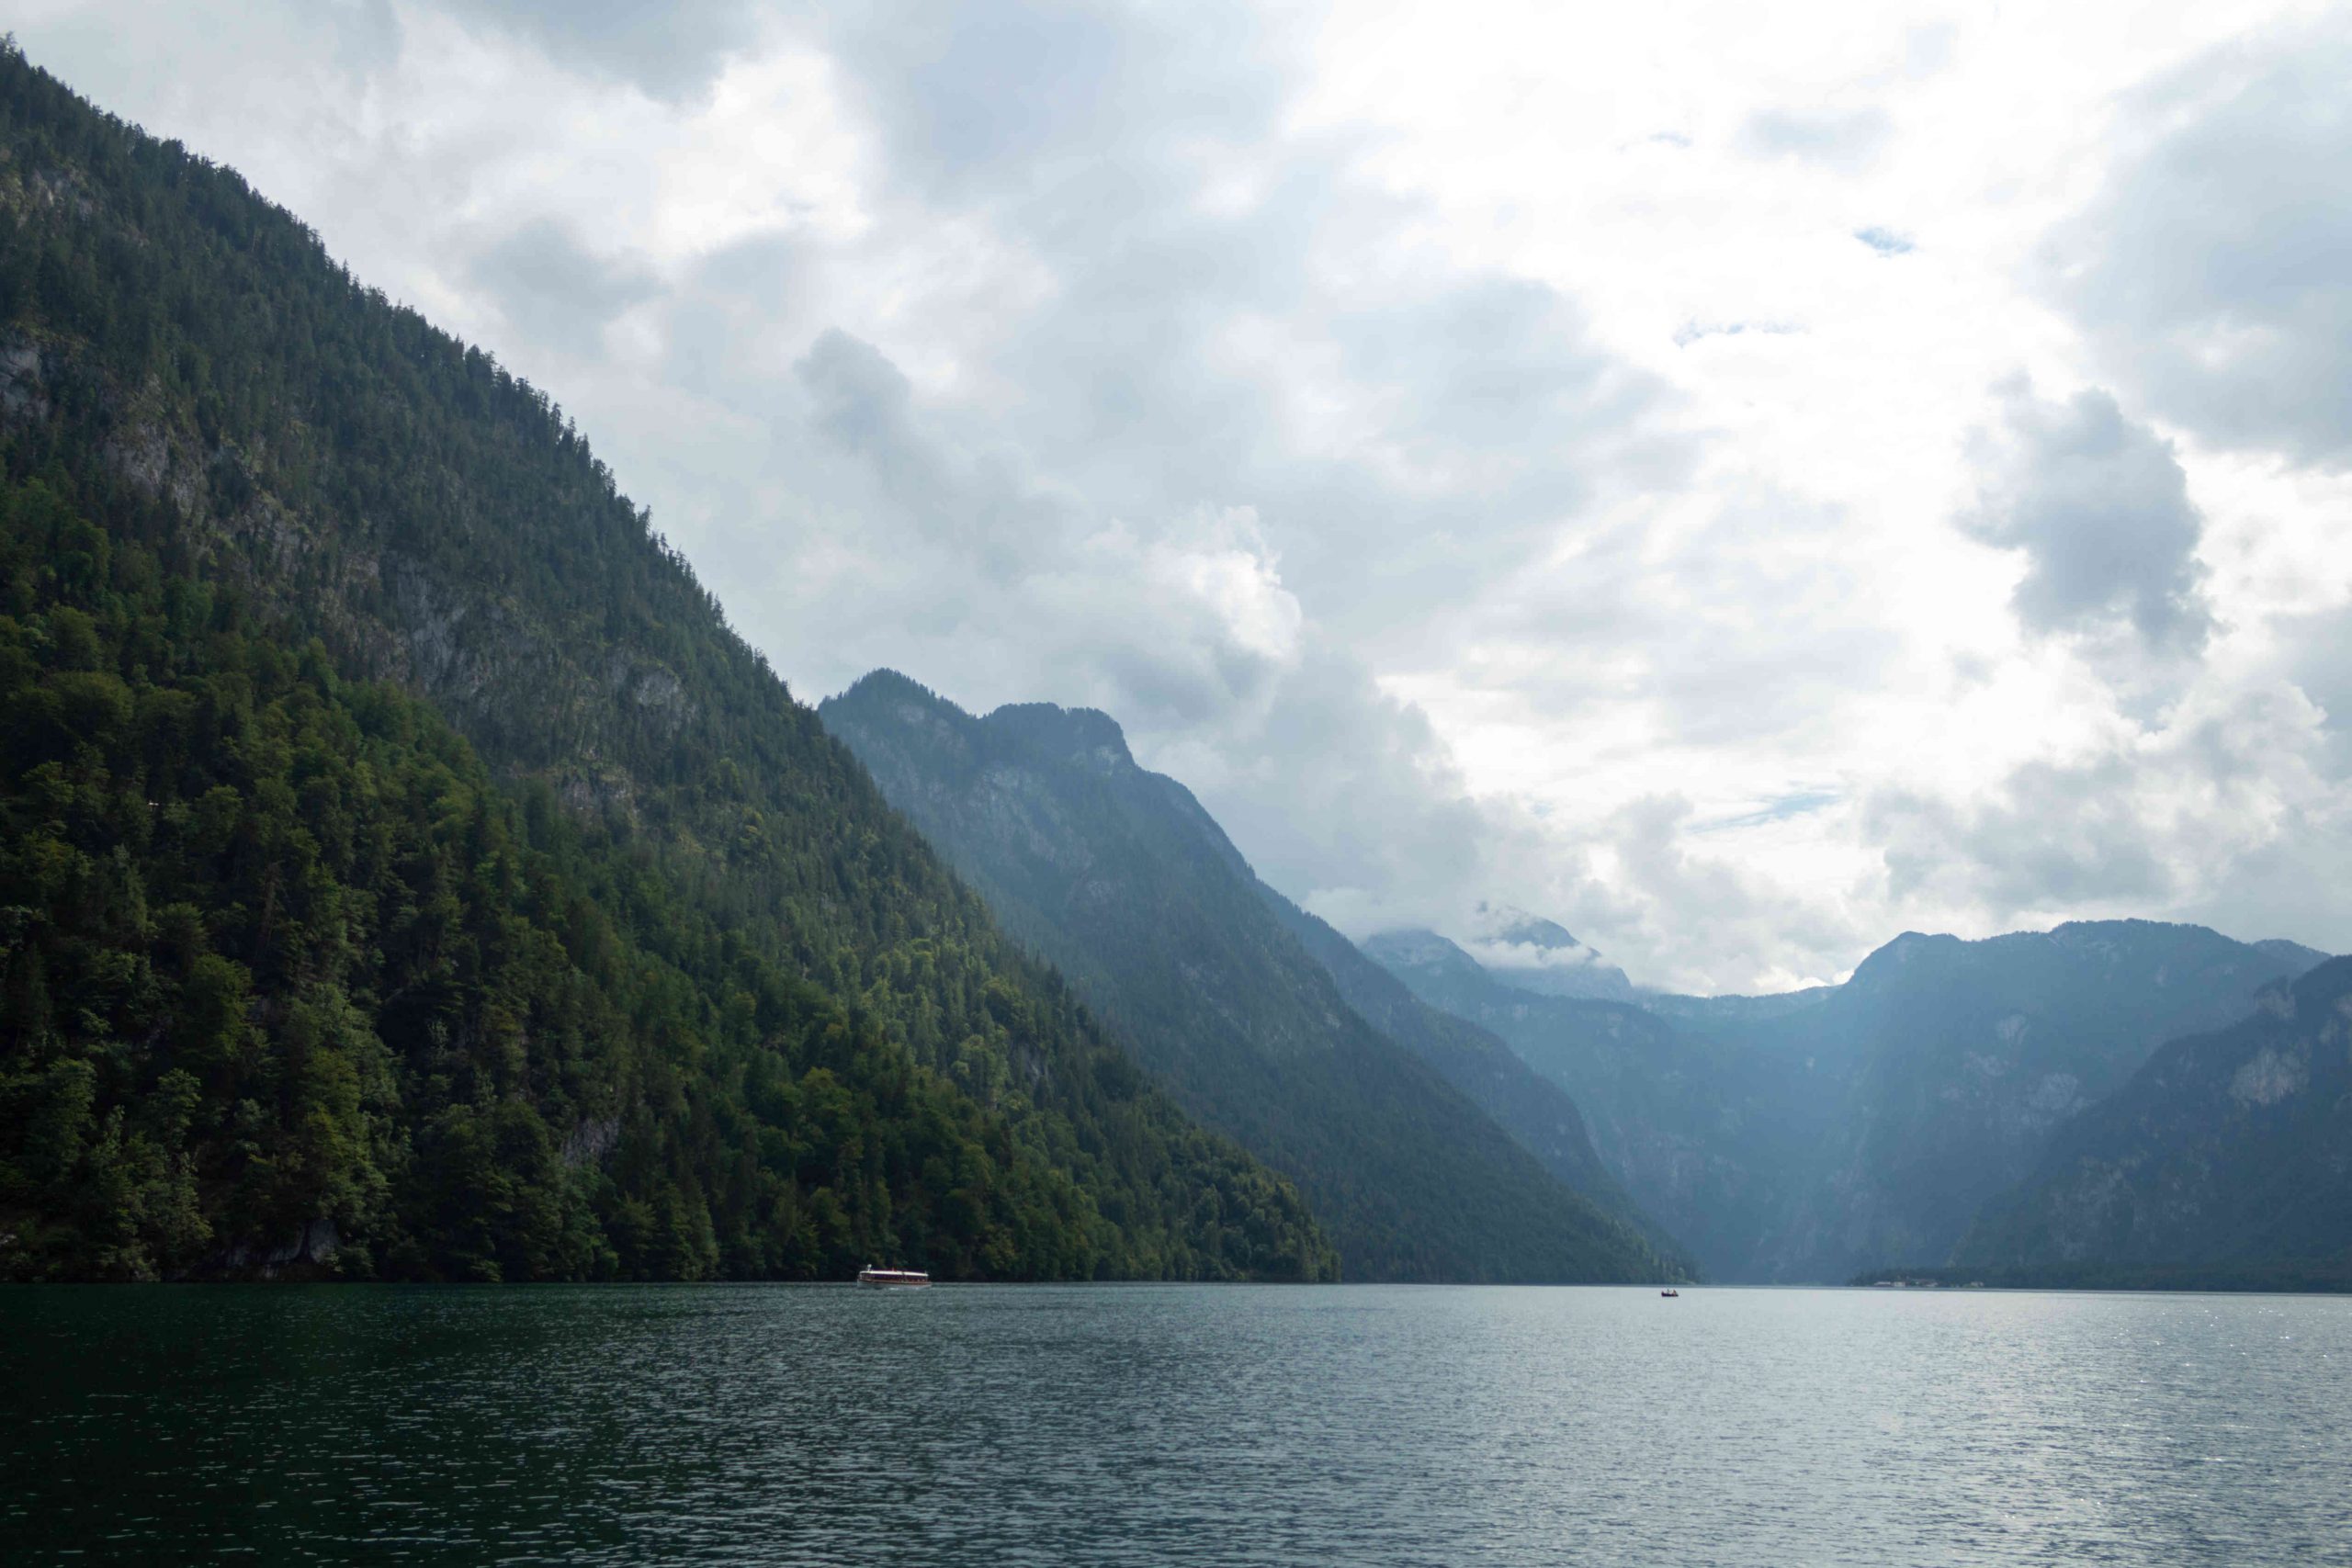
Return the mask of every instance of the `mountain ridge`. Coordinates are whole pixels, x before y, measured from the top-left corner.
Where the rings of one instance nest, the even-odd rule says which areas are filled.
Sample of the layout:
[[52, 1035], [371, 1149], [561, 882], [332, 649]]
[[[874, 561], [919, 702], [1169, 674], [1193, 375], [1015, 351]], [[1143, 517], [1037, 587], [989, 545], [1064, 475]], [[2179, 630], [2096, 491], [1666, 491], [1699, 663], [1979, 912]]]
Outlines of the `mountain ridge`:
[[2307, 948], [2238, 943], [2201, 927], [2133, 920], [2081, 922], [1977, 941], [1906, 931], [1867, 956], [1846, 984], [1778, 998], [1663, 998], [1653, 1010], [1517, 991], [1432, 932], [1372, 940], [1365, 948], [1432, 1004], [1489, 1026], [1584, 1106], [1597, 1144], [1635, 1200], [1692, 1246], [1709, 1272], [1728, 1279], [1838, 1280], [1878, 1266], [1940, 1263], [1983, 1206], [2020, 1179], [2062, 1124], [2113, 1090], [2168, 1037], [2236, 1017], [2260, 987], [2300, 966]]
[[1340, 1235], [1343, 1265], [1354, 1277], [1479, 1279], [1649, 1278], [1671, 1271], [1637, 1232], [1563, 1185], [1430, 1066], [1364, 1021], [1272, 906], [1245, 860], [1187, 789], [1136, 764], [1114, 721], [1096, 711], [1017, 703], [975, 716], [897, 671], [878, 671], [821, 705], [822, 718], [863, 759], [883, 791], [987, 895], [1007, 927], [1058, 964], [1097, 1007], [1141, 1041], [1144, 1058], [1194, 1111], [1293, 1176]]

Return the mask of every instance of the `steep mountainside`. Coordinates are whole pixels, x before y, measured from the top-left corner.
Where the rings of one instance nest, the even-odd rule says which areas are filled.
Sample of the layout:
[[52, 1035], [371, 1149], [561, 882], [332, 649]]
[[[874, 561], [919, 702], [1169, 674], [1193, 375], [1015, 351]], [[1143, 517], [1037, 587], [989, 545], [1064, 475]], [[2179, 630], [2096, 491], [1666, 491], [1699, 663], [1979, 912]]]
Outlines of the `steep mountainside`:
[[1463, 953], [1423, 932], [1375, 940], [1365, 948], [1431, 1003], [1489, 1027], [1583, 1106], [1597, 1145], [1635, 1199], [1691, 1246], [1709, 1272], [1738, 1280], [1840, 1280], [1874, 1265], [1942, 1262], [1981, 1205], [2026, 1174], [2061, 1124], [2121, 1083], [2163, 1040], [2240, 1015], [2261, 986], [2305, 968], [2308, 952], [2290, 943], [2244, 944], [2195, 927], [2126, 921], [2073, 925], [1978, 942], [1906, 934], [1870, 956], [1847, 984], [1786, 998], [1659, 998], [1661, 1015], [1515, 991], [1486, 975]]
[[2154, 1054], [2120, 1090], [2065, 1126], [2025, 1182], [1987, 1207], [1954, 1255], [1959, 1263], [1997, 1271], [2092, 1263], [2197, 1271], [2211, 1277], [2224, 1268], [2258, 1280], [2267, 1273], [2323, 1274], [2352, 1284], [2352, 959], [2336, 959], [2263, 992], [2252, 1015], [2227, 1028], [2172, 1041]]
[[2240, 1018], [2263, 987], [2302, 971], [2308, 949], [2244, 944], [2200, 927], [2139, 921], [2068, 923], [2045, 933], [2017, 933], [1978, 942], [1906, 934], [1873, 953], [1808, 1021], [1808, 1046], [1820, 1055], [1851, 1064], [1850, 1085], [1820, 1169], [1766, 1255], [1783, 1277], [1842, 1279], [1872, 1264], [1943, 1261], [1984, 1203], [2025, 1177], [2065, 1122], [2120, 1086], [2165, 1040]]
[[0, 61], [0, 466], [7, 485], [0, 622], [5, 858], [0, 858], [0, 1274], [122, 1276], [287, 1264], [433, 1277], [806, 1275], [883, 1256], [985, 1276], [1316, 1274], [1329, 1254], [1293, 1189], [1184, 1119], [1050, 975], [1023, 956], [750, 649], [546, 397], [348, 277], [299, 223], [225, 171], [95, 112], [10, 51]]
[[1540, 995], [1506, 985], [1453, 942], [1430, 931], [1408, 931], [1372, 937], [1363, 948], [1430, 1006], [1490, 1031], [1583, 1109], [1594, 1145], [1637, 1205], [1688, 1247], [1710, 1279], [1747, 1279], [1758, 1248], [1788, 1201], [1786, 1187], [1835, 1091], [1762, 1052], [1691, 1034], [1638, 1008], [1620, 1002]]
[[1366, 1021], [1431, 1066], [1539, 1160], [1555, 1177], [1606, 1211], [1640, 1229], [1662, 1255], [1688, 1272], [1699, 1266], [1663, 1226], [1638, 1208], [1594, 1146], [1579, 1106], [1561, 1087], [1536, 1071], [1490, 1031], [1426, 1004], [1339, 931], [1252, 876], [1258, 894], [1284, 926], [1329, 975], [1342, 1000]]
[[1373, 1028], [1343, 1000], [1330, 976], [1275, 916], [1232, 845], [1182, 785], [1136, 766], [1116, 725], [1100, 713], [1018, 705], [976, 718], [900, 676], [877, 671], [820, 708], [825, 721], [866, 763], [883, 790], [985, 893], [1007, 928], [1062, 966], [1090, 1002], [1137, 1041], [1142, 1055], [1192, 1110], [1295, 1179], [1339, 1237], [1344, 1269], [1356, 1278], [1570, 1280], [1656, 1278], [1666, 1267], [1637, 1234], [1565, 1187], [1426, 1064]]

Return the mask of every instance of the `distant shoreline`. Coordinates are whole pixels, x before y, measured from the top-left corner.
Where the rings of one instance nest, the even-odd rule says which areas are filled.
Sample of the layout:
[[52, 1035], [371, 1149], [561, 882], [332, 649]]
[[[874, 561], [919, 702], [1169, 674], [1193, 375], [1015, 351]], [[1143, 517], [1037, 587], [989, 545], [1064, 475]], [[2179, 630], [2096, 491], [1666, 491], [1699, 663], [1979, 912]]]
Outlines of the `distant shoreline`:
[[1872, 1270], [1852, 1276], [1849, 1286], [1903, 1289], [2071, 1290], [2122, 1292], [2312, 1294], [2352, 1294], [2352, 1269], [2324, 1264], [2178, 1266], [2120, 1264], [2084, 1264], [2007, 1268], [1910, 1268]]

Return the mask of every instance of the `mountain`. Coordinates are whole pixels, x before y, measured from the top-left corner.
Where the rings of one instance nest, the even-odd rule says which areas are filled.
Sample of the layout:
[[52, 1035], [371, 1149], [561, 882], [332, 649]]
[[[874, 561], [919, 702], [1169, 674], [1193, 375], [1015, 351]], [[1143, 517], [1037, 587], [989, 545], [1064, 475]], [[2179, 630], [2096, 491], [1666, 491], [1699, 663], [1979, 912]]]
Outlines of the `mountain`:
[[1641, 993], [1638, 1004], [1646, 1011], [1667, 1019], [1682, 1021], [1703, 1027], [1712, 1025], [1736, 1029], [1753, 1026], [1804, 1013], [1828, 1000], [1838, 987], [1818, 986], [1794, 991], [1757, 996], [1729, 995], [1702, 997], [1654, 992]]
[[2194, 1279], [2324, 1276], [2352, 1285], [2352, 960], [2339, 958], [2264, 990], [2251, 1014], [2229, 1027], [2171, 1041], [2147, 1060], [2117, 1092], [2079, 1115], [2060, 1133], [2024, 1182], [1986, 1207], [1954, 1255], [1961, 1265], [2001, 1272], [2087, 1266], [2171, 1271]]
[[1504, 983], [1454, 942], [1432, 931], [1382, 933], [1364, 942], [1364, 954], [1394, 974], [1428, 1005], [1490, 1031], [1583, 1110], [1594, 1145], [1636, 1204], [1687, 1247], [1709, 1279], [1750, 1278], [1757, 1250], [1786, 1202], [1785, 1184], [1804, 1156], [1805, 1140], [1830, 1096], [1768, 1054], [1679, 1030], [1673, 1023], [1628, 1003], [1536, 994]]
[[2165, 1040], [2240, 1018], [2264, 987], [2301, 971], [2306, 951], [2286, 945], [2258, 948], [2194, 926], [2132, 920], [2064, 924], [2046, 933], [2016, 933], [1977, 942], [1908, 933], [1873, 953], [1807, 1021], [1808, 1048], [1844, 1066], [1849, 1088], [1820, 1168], [1769, 1250], [1776, 1268], [1838, 1280], [1871, 1264], [1943, 1261], [1984, 1202], [2024, 1177], [2067, 1120], [2119, 1088]]
[[1259, 881], [1255, 890], [1276, 917], [1329, 974], [1342, 1000], [1367, 1022], [1432, 1067], [1544, 1165], [1546, 1171], [1600, 1208], [1641, 1231], [1661, 1257], [1686, 1274], [1699, 1266], [1666, 1229], [1634, 1204], [1592, 1143], [1585, 1118], [1571, 1096], [1532, 1068], [1491, 1032], [1428, 1005], [1335, 929]]
[[[1661, 1277], [1672, 1269], [1634, 1230], [1564, 1185], [1430, 1066], [1365, 1021], [1292, 928], [1320, 937], [1295, 909], [1285, 919], [1215, 822], [1181, 784], [1136, 766], [1115, 723], [1100, 712], [1018, 704], [977, 718], [896, 672], [876, 671], [820, 708], [824, 723], [864, 761], [882, 790], [986, 896], [1005, 928], [1061, 967], [1091, 1006], [1120, 1027], [1186, 1107], [1295, 1179], [1335, 1234], [1351, 1277], [1408, 1280], [1621, 1280]], [[1482, 1043], [1406, 1010], [1420, 1041], [1442, 1052], [1475, 1057]], [[1562, 1163], [1589, 1168], [1572, 1106], [1550, 1095]]]
[[1712, 1276], [1771, 1280], [1841, 1280], [1875, 1265], [1942, 1262], [1982, 1205], [2027, 1174], [2062, 1124], [2122, 1083], [2164, 1040], [2242, 1015], [2262, 986], [2301, 971], [2312, 955], [2290, 943], [2245, 944], [2198, 927], [2116, 920], [1972, 942], [1907, 933], [1869, 956], [1847, 983], [1783, 998], [1651, 998], [1645, 1008], [1534, 995], [1502, 984], [1460, 950], [1425, 932], [1374, 939], [1365, 949], [1431, 1004], [1489, 1027], [1585, 1109], [1596, 1145], [1637, 1203], [1689, 1243]]
[[350, 277], [301, 224], [221, 168], [93, 110], [9, 48], [0, 59], [0, 1278], [133, 1278], [286, 1270], [425, 1279], [835, 1277], [871, 1258], [961, 1277], [1312, 1277], [1330, 1271], [1331, 1251], [1294, 1187], [1187, 1119], [1053, 974], [1024, 956], [752, 649], [548, 397]]
[[1495, 977], [1520, 989], [1537, 994], [1622, 1001], [1634, 1001], [1636, 993], [1625, 973], [1555, 922], [1506, 905], [1480, 903], [1474, 911], [1471, 946], [1477, 962]]

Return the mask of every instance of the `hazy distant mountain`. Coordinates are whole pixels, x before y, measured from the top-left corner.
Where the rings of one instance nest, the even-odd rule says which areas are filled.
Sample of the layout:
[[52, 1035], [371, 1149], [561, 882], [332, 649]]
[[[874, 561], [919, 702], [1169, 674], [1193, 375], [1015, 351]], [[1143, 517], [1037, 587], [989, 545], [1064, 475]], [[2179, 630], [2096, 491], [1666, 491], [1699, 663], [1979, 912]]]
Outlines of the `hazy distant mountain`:
[[1578, 1101], [1600, 1150], [1635, 1200], [1694, 1249], [1709, 1272], [1731, 1279], [1840, 1280], [1878, 1263], [1940, 1263], [1984, 1203], [2026, 1175], [2061, 1125], [2122, 1083], [2164, 1040], [2241, 1016], [2262, 986], [2306, 968], [2315, 955], [2291, 943], [2243, 944], [2200, 928], [2125, 921], [2071, 925], [1974, 942], [1908, 933], [1871, 955], [1848, 983], [1784, 998], [1653, 998], [1654, 1010], [1529, 994], [1480, 971], [1467, 953], [1424, 932], [1374, 940], [1365, 949], [1432, 1004], [1489, 1027]]
[[1684, 1021], [1702, 1027], [1719, 1025], [1739, 1028], [1798, 1015], [1823, 1004], [1838, 990], [1835, 986], [1820, 986], [1790, 992], [1753, 996], [1732, 995], [1703, 997], [1652, 992], [1642, 992], [1637, 998], [1642, 1008], [1661, 1017]]
[[[1873, 1264], [1942, 1261], [1983, 1204], [2027, 1174], [2067, 1120], [2119, 1088], [2165, 1040], [2241, 1018], [2263, 987], [2307, 968], [2308, 949], [2241, 943], [2201, 927], [2133, 921], [2076, 923], [1977, 942], [1908, 933], [1873, 953], [1819, 1009], [1803, 1015], [1803, 1033], [1815, 1055], [1836, 1062], [1849, 1086], [1818, 1169], [1761, 1259], [1781, 1276], [1838, 1279]], [[1749, 1032], [1785, 1031], [1784, 1020]]]
[[1624, 973], [1554, 921], [1506, 905], [1481, 903], [1475, 909], [1468, 950], [1486, 971], [1513, 987], [1538, 994], [1626, 1001], [1634, 999], [1634, 988]]
[[[1135, 764], [1116, 723], [1098, 712], [1023, 704], [977, 718], [899, 675], [881, 671], [820, 707], [825, 724], [864, 761], [886, 795], [979, 887], [1004, 926], [1061, 966], [1094, 1008], [1114, 1021], [1190, 1109], [1295, 1179], [1338, 1240], [1351, 1278], [1577, 1280], [1655, 1278], [1670, 1268], [1633, 1227], [1571, 1190], [1429, 1065], [1365, 1021], [1267, 899], [1241, 857], [1187, 790]], [[1476, 1052], [1478, 1043], [1424, 1020], [1406, 1021], [1455, 1053]], [[1551, 1096], [1564, 1149], [1581, 1141], [1572, 1104]]]
[[2277, 960], [2291, 973], [2301, 974], [2329, 960], [2333, 955], [2289, 940], [2279, 939], [2265, 939], [2250, 944], [2258, 951]]
[[1426, 1003], [1339, 931], [1259, 881], [1259, 896], [1330, 975], [1343, 999], [1365, 1020], [1430, 1065], [1535, 1156], [1552, 1174], [1609, 1212], [1636, 1225], [1661, 1252], [1692, 1269], [1699, 1265], [1667, 1228], [1638, 1207], [1595, 1147], [1580, 1108], [1566, 1091], [1539, 1073], [1492, 1032]]
[[2119, 1091], [2081, 1114], [2060, 1132], [2025, 1182], [1987, 1206], [1956, 1253], [1955, 1262], [1996, 1269], [2090, 1263], [2209, 1271], [2224, 1264], [2252, 1272], [2292, 1266], [2352, 1278], [2352, 959], [2335, 959], [2263, 991], [2252, 1014], [2225, 1028], [2174, 1040], [2156, 1052]]
[[1363, 949], [1431, 1006], [1489, 1030], [1581, 1107], [1595, 1146], [1637, 1205], [1688, 1247], [1709, 1278], [1751, 1278], [1760, 1240], [1787, 1204], [1785, 1187], [1803, 1153], [1811, 1122], [1836, 1100], [1773, 1055], [1682, 1031], [1668, 1021], [1624, 1002], [1540, 995], [1502, 982], [1457, 944], [1433, 932], [1414, 930], [1368, 938]]

